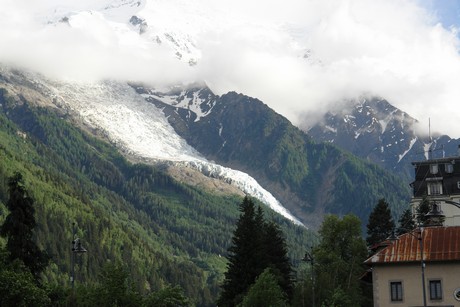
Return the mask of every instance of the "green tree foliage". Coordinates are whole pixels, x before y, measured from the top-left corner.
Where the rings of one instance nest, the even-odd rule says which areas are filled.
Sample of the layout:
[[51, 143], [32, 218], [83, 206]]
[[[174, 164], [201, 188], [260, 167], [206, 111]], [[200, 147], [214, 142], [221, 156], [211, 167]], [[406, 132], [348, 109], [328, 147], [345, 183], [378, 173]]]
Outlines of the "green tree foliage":
[[82, 285], [78, 285], [75, 289], [71, 289], [62, 287], [56, 287], [49, 291], [49, 295], [52, 300], [52, 306], [71, 306], [90, 307], [94, 306], [109, 307], [115, 306], [156, 307], [183, 307], [192, 306], [189, 299], [184, 295], [183, 290], [180, 286], [166, 286], [162, 289], [142, 294], [136, 291], [130, 275], [123, 264], [116, 264], [108, 262], [103, 268], [96, 283]]
[[23, 263], [18, 260], [10, 261], [6, 250], [0, 249], [0, 306], [9, 307], [22, 307], [35, 306], [39, 307], [46, 306], [50, 306], [51, 301], [47, 295], [46, 291], [37, 284], [35, 278], [27, 267], [25, 267]]
[[288, 298], [292, 298], [293, 288], [293, 282], [292, 278], [293, 274], [292, 267], [288, 254], [288, 248], [282, 232], [278, 225], [273, 222], [267, 222], [265, 225], [263, 241], [263, 249], [264, 253], [261, 258], [261, 260], [265, 258], [266, 266], [271, 268], [278, 278], [278, 282], [284, 292]]
[[232, 244], [229, 248], [228, 263], [228, 269], [225, 275], [225, 280], [222, 287], [222, 292], [218, 302], [218, 306], [235, 306], [240, 303], [245, 293], [258, 275], [262, 272], [260, 264], [261, 264], [262, 248], [261, 235], [260, 230], [264, 227], [260, 220], [260, 216], [256, 220], [256, 212], [254, 202], [246, 196], [240, 206], [241, 215], [237, 222], [232, 240]]
[[132, 282], [128, 278], [129, 276], [127, 270], [120, 264], [115, 264], [110, 262], [105, 264], [99, 278], [99, 286], [96, 288], [95, 297], [93, 297], [94, 306], [140, 306], [141, 302], [141, 297], [134, 289]]
[[[5, 205], [8, 200], [8, 178], [16, 171], [20, 171], [27, 183], [28, 191], [34, 200], [36, 227], [34, 231], [34, 241], [52, 256], [51, 262], [42, 275], [42, 280], [57, 290], [53, 295], [57, 300], [68, 291], [58, 291], [60, 286], [69, 284], [70, 260], [69, 246], [72, 239], [72, 221], [80, 225], [78, 234], [88, 252], [77, 265], [78, 286], [99, 282], [101, 269], [108, 259], [116, 263], [124, 263], [138, 292], [144, 294], [161, 290], [166, 284], [179, 285], [190, 300], [200, 306], [214, 306], [226, 267], [226, 259], [219, 256], [225, 253], [230, 244], [241, 198], [236, 196], [224, 196], [176, 181], [159, 167], [129, 162], [110, 144], [93, 137], [68, 123], [65, 115], [43, 108], [33, 107], [24, 98], [17, 104], [15, 96], [9, 96], [0, 88], [0, 225], [8, 212]], [[303, 256], [303, 247], [311, 239], [304, 227], [295, 226], [276, 215], [273, 219], [282, 227], [290, 247], [290, 254], [295, 260]]]
[[145, 299], [144, 306], [147, 307], [184, 307], [192, 305], [187, 297], [183, 294], [183, 290], [177, 286], [166, 286], [165, 288], [157, 291], [151, 294]]
[[273, 274], [269, 268], [267, 268], [257, 277], [256, 281], [250, 288], [248, 292], [244, 298], [240, 306], [243, 307], [281, 307], [288, 306], [285, 293], [278, 284], [277, 277], [275, 274]]
[[424, 196], [418, 206], [416, 210], [417, 214], [416, 215], [417, 224], [420, 225], [424, 225], [428, 222], [428, 218], [426, 215], [430, 210], [431, 209], [429, 200], [428, 200], [427, 196]]
[[393, 220], [389, 204], [384, 199], [380, 199], [378, 203], [374, 208], [369, 217], [367, 228], [367, 236], [366, 241], [368, 246], [372, 246], [379, 243], [384, 241], [387, 238], [394, 232], [395, 228], [395, 224]]
[[6, 204], [9, 212], [3, 224], [0, 228], [0, 234], [8, 239], [6, 246], [11, 261], [17, 259], [23, 262], [25, 266], [29, 269], [37, 281], [40, 275], [46, 267], [49, 261], [47, 254], [39, 249], [33, 239], [33, 231], [36, 225], [35, 217], [34, 200], [28, 195], [24, 185], [22, 175], [17, 172], [9, 179], [8, 183], [9, 191], [9, 198]]
[[[356, 214], [362, 221], [366, 221], [375, 203], [381, 198], [385, 198], [392, 206], [393, 212], [399, 214], [398, 210], [410, 199], [411, 193], [408, 185], [404, 183], [401, 177], [389, 172], [374, 164], [363, 160], [330, 144], [315, 142], [301, 130], [294, 126], [286, 119], [268, 108], [262, 102], [233, 92], [217, 97], [217, 101], [206, 121], [194, 121], [187, 112], [181, 113], [182, 121], [177, 116], [171, 123], [192, 146], [219, 163], [238, 165], [246, 172], [275, 189], [276, 197], [298, 212], [304, 212], [303, 218], [312, 226], [319, 226], [321, 220], [315, 218], [315, 210], [332, 214], [343, 215], [348, 212]], [[219, 135], [219, 125], [226, 127]], [[222, 147], [222, 139], [225, 139], [226, 146]]]
[[228, 262], [228, 268], [222, 288], [222, 292], [218, 302], [218, 306], [235, 306], [240, 303], [251, 285], [255, 282], [256, 278], [267, 268], [271, 268], [273, 273], [276, 275], [278, 283], [285, 295], [290, 296], [292, 293], [292, 268], [287, 253], [287, 247], [279, 227], [270, 222], [265, 222], [260, 207], [256, 210], [254, 202], [246, 196], [240, 206], [240, 210], [241, 214], [236, 226], [232, 240], [232, 244], [229, 249]]
[[316, 295], [317, 302], [321, 303], [340, 293], [346, 296], [345, 302], [353, 302], [346, 307], [360, 306], [363, 301], [363, 296], [359, 277], [362, 275], [365, 270], [363, 263], [367, 256], [367, 250], [365, 241], [361, 236], [361, 222], [355, 215], [347, 215], [340, 219], [334, 215], [328, 215], [324, 220], [319, 231], [321, 237], [319, 245], [314, 249], [313, 254], [315, 261], [315, 265], [316, 287], [317, 291]]
[[322, 304], [321, 307], [341, 307], [360, 306], [355, 304], [357, 302], [353, 302], [351, 297], [342, 289], [342, 288], [338, 287], [332, 291], [332, 293], [331, 297], [326, 299]]
[[0, 305], [5, 307], [12, 306], [49, 306], [51, 302], [45, 290], [37, 286], [34, 276], [30, 272], [25, 269], [21, 270], [9, 270], [4, 268], [0, 270]]
[[402, 214], [399, 219], [398, 222], [399, 226], [396, 231], [396, 235], [400, 235], [416, 228], [415, 222], [410, 208], [407, 208]]

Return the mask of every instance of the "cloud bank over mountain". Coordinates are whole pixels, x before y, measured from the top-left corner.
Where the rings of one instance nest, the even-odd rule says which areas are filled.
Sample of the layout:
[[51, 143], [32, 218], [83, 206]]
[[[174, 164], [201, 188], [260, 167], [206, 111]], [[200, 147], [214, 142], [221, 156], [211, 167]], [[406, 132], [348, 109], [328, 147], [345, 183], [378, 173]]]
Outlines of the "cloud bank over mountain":
[[[257, 1], [210, 1], [163, 0], [141, 1], [128, 0], [68, 1], [49, 0], [38, 3], [31, 1], [0, 0], [0, 35], [2, 42], [0, 61], [4, 63], [25, 66], [54, 77], [87, 81], [110, 79], [141, 81], [161, 85], [179, 82], [184, 83], [205, 80], [216, 93], [221, 94], [232, 90], [259, 98], [298, 125], [307, 126], [317, 118], [316, 113], [340, 106], [340, 102], [366, 94], [382, 96], [399, 108], [420, 120], [425, 127], [430, 116], [433, 130], [438, 130], [456, 137], [460, 136], [459, 110], [456, 103], [460, 96], [460, 64], [458, 31], [455, 27], [443, 27], [435, 10], [426, 10], [425, 1], [375, 0], [308, 0], [266, 1], [262, 4]], [[149, 27], [143, 35], [128, 21], [133, 14], [143, 19]]]

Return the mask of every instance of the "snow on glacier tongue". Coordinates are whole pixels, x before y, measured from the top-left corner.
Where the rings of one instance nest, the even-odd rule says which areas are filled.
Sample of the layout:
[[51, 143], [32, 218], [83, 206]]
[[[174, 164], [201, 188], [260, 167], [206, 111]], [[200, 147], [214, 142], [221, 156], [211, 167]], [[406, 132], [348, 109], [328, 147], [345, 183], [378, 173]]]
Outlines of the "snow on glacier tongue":
[[200, 98], [200, 92], [203, 90], [199, 90], [193, 93], [192, 97], [188, 97], [186, 92], [187, 91], [183, 90], [179, 93], [175, 93], [163, 94], [163, 91], [167, 93], [169, 89], [164, 89], [166, 90], [153, 91], [147, 94], [140, 94], [145, 99], [153, 98], [160, 101], [166, 104], [176, 107], [188, 110], [194, 113], [196, 116], [195, 122], [199, 121], [203, 117], [207, 116], [211, 112], [212, 108], [205, 112], [201, 109], [201, 104], [205, 101]]
[[61, 84], [55, 88], [57, 96], [72, 109], [78, 113], [84, 121], [94, 128], [104, 131], [113, 142], [127, 150], [132, 154], [147, 158], [174, 161], [203, 159], [200, 154], [179, 137], [164, 117], [160, 110], [149, 104], [134, 92], [132, 88], [124, 84], [113, 82], [106, 82], [97, 84]]
[[173, 161], [177, 164], [183, 165], [197, 169], [205, 175], [214, 178], [220, 179], [237, 187], [247, 194], [257, 198], [271, 208], [296, 224], [303, 225], [299, 220], [290, 214], [288, 210], [281, 205], [272, 194], [261, 187], [254, 178], [245, 173], [218, 165], [208, 161], [176, 134], [161, 111], [137, 94], [134, 89], [126, 84], [114, 82], [105, 82], [96, 84], [54, 83], [47, 85], [53, 93], [57, 104], [73, 111], [88, 125], [105, 133], [110, 140], [129, 153], [140, 157], [158, 160]]

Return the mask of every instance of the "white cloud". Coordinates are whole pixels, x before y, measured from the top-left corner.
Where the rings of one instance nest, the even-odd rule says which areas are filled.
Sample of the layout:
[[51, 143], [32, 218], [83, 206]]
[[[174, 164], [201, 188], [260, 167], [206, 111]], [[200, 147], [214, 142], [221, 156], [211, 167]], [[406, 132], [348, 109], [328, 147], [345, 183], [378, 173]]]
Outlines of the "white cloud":
[[[139, 81], [146, 80], [156, 83], [169, 83], [194, 79], [193, 72], [189, 66], [177, 60], [171, 50], [165, 46], [144, 39], [126, 24], [116, 23], [109, 20], [102, 14], [95, 11], [84, 10], [80, 11], [83, 4], [64, 10], [60, 7], [55, 9], [51, 0], [38, 7], [32, 5], [40, 14], [31, 12], [23, 3], [16, 4], [8, 3], [10, 10], [0, 12], [0, 36], [4, 47], [0, 49], [0, 62], [11, 64], [39, 71], [49, 76], [63, 78], [89, 81], [107, 78]], [[70, 16], [69, 22], [59, 22], [45, 23], [47, 11], [51, 19], [55, 19], [54, 12], [58, 12], [58, 20], [64, 16]], [[100, 8], [104, 1], [92, 3]], [[2, 7], [8, 4], [2, 3]]]
[[[460, 77], [460, 58], [458, 52], [459, 41], [455, 31], [448, 31], [438, 24], [434, 16], [421, 8], [413, 1], [393, 1], [389, 0], [375, 1], [338, 1], [308, 1], [298, 6], [286, 5], [292, 8], [296, 23], [292, 28], [300, 46], [311, 51], [310, 61], [303, 59], [301, 47], [296, 55], [284, 33], [270, 36], [272, 44], [260, 44], [253, 40], [261, 35], [248, 37], [232, 33], [223, 35], [219, 44], [207, 38], [203, 40], [210, 44], [203, 51], [205, 67], [212, 67], [208, 79], [217, 82], [216, 88], [223, 92], [233, 89], [258, 97], [299, 125], [308, 126], [303, 120], [308, 112], [308, 119], [317, 118], [315, 112], [322, 112], [333, 107], [343, 99], [356, 97], [366, 92], [381, 96], [426, 124], [430, 116], [433, 128], [457, 137], [460, 137], [460, 125], [457, 119], [460, 115], [456, 103], [460, 96], [460, 87], [457, 83]], [[273, 12], [281, 8], [272, 3]], [[282, 11], [288, 16], [290, 12]], [[305, 11], [305, 19], [301, 18]]]
[[[398, 107], [425, 123], [431, 116], [432, 128], [460, 138], [460, 110], [456, 107], [460, 92], [460, 73], [459, 40], [455, 29], [446, 30], [438, 23], [436, 15], [422, 8], [419, 3], [429, 0], [294, 0], [278, 1], [232, 0], [203, 0], [191, 2], [186, 0], [154, 0], [137, 8], [133, 0], [65, 1], [24, 1], [0, 0], [0, 6], [9, 9], [0, 11], [0, 35], [2, 42], [0, 61], [20, 64], [53, 76], [91, 80], [110, 78], [146, 81], [152, 83], [184, 82], [202, 78], [206, 80], [216, 92], [221, 94], [233, 90], [259, 98], [298, 125], [305, 125], [306, 114], [310, 114], [309, 119], [349, 98], [368, 93], [382, 96]], [[184, 49], [196, 47], [202, 54], [197, 66], [191, 67], [186, 63], [177, 60], [166, 41], [159, 44], [153, 38], [162, 31], [179, 35], [188, 45], [181, 45]], [[140, 36], [124, 22], [136, 11], [148, 21], [150, 32]], [[115, 7], [125, 2], [131, 5], [129, 11], [95, 12], [110, 5]], [[56, 20], [68, 14], [71, 26], [65, 23], [45, 24], [46, 17]]]

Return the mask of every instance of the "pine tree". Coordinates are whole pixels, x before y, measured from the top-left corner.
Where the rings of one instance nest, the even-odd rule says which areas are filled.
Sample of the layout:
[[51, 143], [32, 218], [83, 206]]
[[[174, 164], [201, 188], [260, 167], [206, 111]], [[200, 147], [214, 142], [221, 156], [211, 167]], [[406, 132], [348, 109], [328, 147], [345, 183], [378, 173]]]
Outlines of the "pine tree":
[[417, 213], [417, 224], [420, 225], [424, 225], [427, 223], [428, 219], [429, 218], [425, 215], [430, 211], [430, 205], [429, 201], [425, 195], [422, 200], [419, 204], [416, 211]]
[[399, 227], [396, 232], [397, 235], [400, 235], [416, 228], [415, 222], [411, 212], [410, 208], [407, 208], [402, 214], [398, 222], [399, 226]]
[[245, 197], [239, 208], [241, 214], [238, 221], [233, 235], [231, 247], [228, 249], [229, 253], [228, 257], [228, 269], [225, 275], [225, 279], [222, 288], [222, 292], [218, 301], [218, 306], [235, 306], [240, 303], [251, 284], [253, 284], [256, 278], [262, 271], [260, 268], [261, 264], [258, 254], [261, 246], [261, 238], [260, 231], [262, 227], [256, 223], [256, 215], [255, 206], [251, 199]]
[[265, 221], [262, 209], [258, 206], [257, 210], [252, 200], [246, 197], [240, 206], [241, 214], [234, 232], [228, 258], [228, 268], [222, 288], [222, 292], [218, 302], [218, 306], [235, 306], [241, 303], [249, 288], [266, 268], [270, 268], [283, 292], [287, 299], [291, 297], [293, 288], [292, 269], [288, 256], [288, 251], [286, 243], [281, 230], [275, 223]]
[[0, 228], [0, 235], [7, 238], [7, 243], [6, 247], [9, 253], [10, 261], [18, 259], [28, 268], [38, 282], [40, 273], [44, 270], [48, 263], [49, 259], [46, 253], [42, 252], [38, 247], [33, 240], [33, 230], [36, 225], [34, 214], [34, 200], [28, 195], [23, 183], [23, 179], [21, 174], [17, 172], [8, 180], [9, 194], [9, 198], [6, 205], [10, 212], [6, 218], [3, 224]]
[[264, 253], [268, 267], [272, 268], [272, 273], [276, 275], [278, 279], [278, 282], [282, 289], [289, 299], [292, 299], [293, 285], [292, 268], [288, 254], [288, 250], [286, 242], [281, 230], [278, 225], [273, 222], [269, 222], [265, 224], [264, 245]]
[[366, 241], [368, 246], [372, 246], [383, 241], [390, 236], [395, 229], [395, 224], [391, 215], [391, 211], [388, 204], [384, 199], [380, 199], [378, 203], [374, 208], [370, 215], [369, 220], [367, 226], [367, 235]]

